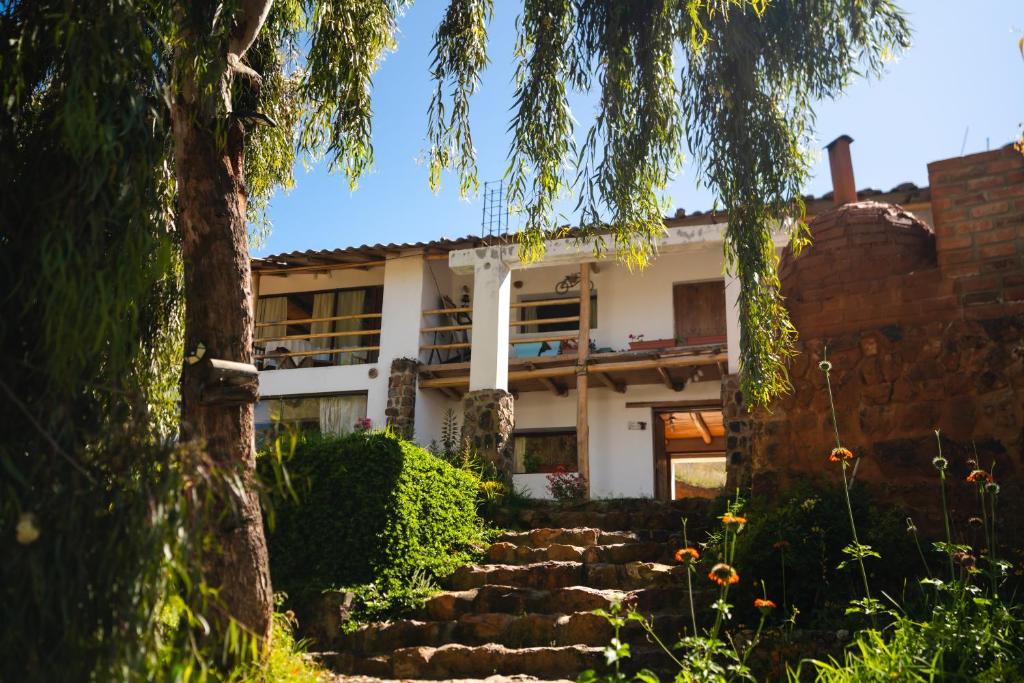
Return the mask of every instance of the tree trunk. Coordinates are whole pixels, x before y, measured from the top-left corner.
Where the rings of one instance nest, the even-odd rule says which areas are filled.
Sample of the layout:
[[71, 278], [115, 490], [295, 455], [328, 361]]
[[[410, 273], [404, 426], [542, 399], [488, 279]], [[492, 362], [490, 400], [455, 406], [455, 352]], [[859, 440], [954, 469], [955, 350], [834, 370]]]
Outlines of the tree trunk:
[[[239, 122], [228, 123], [226, 142], [218, 139], [210, 109], [179, 93], [172, 112], [176, 168], [179, 228], [182, 232], [186, 310], [185, 341], [186, 355], [203, 343], [206, 357], [251, 363], [254, 320], [246, 216], [246, 190], [244, 180], [243, 128]], [[234, 499], [234, 505], [217, 505], [219, 547], [209, 554], [206, 579], [210, 586], [219, 588], [219, 607], [215, 607], [215, 618], [230, 617], [268, 644], [272, 621], [272, 598], [267, 551], [259, 500], [254, 490], [255, 464], [253, 405], [203, 405], [200, 400], [202, 376], [198, 365], [185, 364], [182, 377], [182, 440], [197, 440], [216, 464], [241, 476], [245, 494]]]

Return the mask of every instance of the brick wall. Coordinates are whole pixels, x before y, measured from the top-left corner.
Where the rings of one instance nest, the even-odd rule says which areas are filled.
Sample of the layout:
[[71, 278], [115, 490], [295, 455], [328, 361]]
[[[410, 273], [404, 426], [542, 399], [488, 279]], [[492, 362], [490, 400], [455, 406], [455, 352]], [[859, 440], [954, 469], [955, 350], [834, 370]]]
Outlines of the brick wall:
[[935, 226], [938, 261], [944, 276], [950, 280], [965, 318], [982, 319], [1024, 312], [1024, 156], [1008, 146], [997, 150], [934, 162], [928, 166]]
[[782, 290], [793, 321], [803, 338], [842, 333], [900, 323], [926, 322], [935, 319], [936, 310], [945, 316], [956, 306], [952, 283], [945, 281], [937, 267], [934, 236], [928, 225], [897, 206], [872, 202], [860, 202], [845, 205], [816, 217], [809, 225], [814, 244], [796, 258], [787, 250], [779, 267]]
[[[857, 479], [874, 487], [888, 501], [913, 513], [922, 525], [937, 521], [935, 473], [930, 460], [936, 453], [934, 429], [940, 429], [955, 482], [966, 474], [967, 463], [977, 450], [985, 467], [995, 461], [1012, 527], [1024, 537], [1024, 514], [1010, 515], [1008, 508], [1024, 509], [1024, 157], [1010, 148], [936, 162], [929, 166], [934, 230], [898, 207], [870, 202], [851, 203], [818, 216], [809, 225], [815, 242], [799, 259], [786, 252], [779, 267], [782, 289], [800, 337], [799, 353], [789, 368], [795, 390], [768, 409], [754, 412], [749, 421], [753, 495], [768, 498], [809, 477], [836, 478], [835, 467], [825, 459], [834, 442], [828, 396], [818, 363], [826, 354], [833, 365], [832, 378], [838, 420], [844, 443], [862, 457]], [[957, 485], [954, 505], [959, 520], [976, 513], [972, 491]]]

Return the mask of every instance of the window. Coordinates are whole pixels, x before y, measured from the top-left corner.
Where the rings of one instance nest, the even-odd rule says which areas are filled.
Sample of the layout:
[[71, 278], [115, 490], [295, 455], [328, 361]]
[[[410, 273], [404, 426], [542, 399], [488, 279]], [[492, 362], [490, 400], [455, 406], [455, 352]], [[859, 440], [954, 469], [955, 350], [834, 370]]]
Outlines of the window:
[[[380, 329], [383, 293], [383, 286], [371, 287], [282, 294], [278, 296], [260, 297], [257, 303], [256, 357], [262, 369], [284, 369], [294, 367], [311, 367], [329, 365], [345, 365], [377, 362], [380, 335], [372, 332]], [[357, 334], [362, 330], [369, 330], [370, 334]]]
[[576, 429], [554, 429], [517, 433], [513, 435], [514, 474], [551, 473], [560, 465], [570, 472], [577, 471]]
[[287, 429], [339, 434], [353, 431], [358, 419], [366, 417], [367, 397], [365, 393], [343, 395], [265, 399], [258, 402], [255, 408], [255, 427], [260, 441], [271, 438], [281, 431]]
[[[579, 303], [575, 301], [564, 303], [557, 303], [521, 308], [520, 312], [521, 320], [542, 320], [555, 318], [574, 317], [579, 316]], [[525, 326], [519, 329], [524, 333], [546, 333], [568, 331], [575, 331], [579, 329], [578, 321], [562, 321], [564, 322], [547, 323]], [[563, 296], [552, 293], [552, 294], [533, 295], [522, 297], [519, 303], [527, 303], [531, 301], [549, 300], [566, 298], [572, 299], [574, 295]], [[590, 299], [590, 329], [597, 329], [597, 293], [592, 291]]]

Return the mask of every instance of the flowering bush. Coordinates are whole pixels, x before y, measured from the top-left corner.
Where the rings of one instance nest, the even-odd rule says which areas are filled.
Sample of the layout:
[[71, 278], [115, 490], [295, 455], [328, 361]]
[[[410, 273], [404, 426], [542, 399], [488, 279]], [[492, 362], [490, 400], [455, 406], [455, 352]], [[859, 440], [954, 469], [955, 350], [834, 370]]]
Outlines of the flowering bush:
[[360, 417], [355, 421], [354, 430], [358, 432], [364, 432], [369, 431], [372, 427], [372, 420], [368, 417]]
[[553, 472], [547, 475], [547, 489], [551, 496], [556, 500], [563, 502], [582, 500], [586, 492], [586, 483], [583, 477], [578, 473], [570, 472], [562, 465], [558, 465]]

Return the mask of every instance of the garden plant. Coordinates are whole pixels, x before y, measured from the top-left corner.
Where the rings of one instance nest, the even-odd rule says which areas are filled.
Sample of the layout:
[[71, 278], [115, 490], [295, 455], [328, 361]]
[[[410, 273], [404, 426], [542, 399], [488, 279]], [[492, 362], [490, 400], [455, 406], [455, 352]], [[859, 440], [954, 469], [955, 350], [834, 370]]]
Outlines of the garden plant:
[[[941, 501], [944, 537], [927, 549], [921, 545], [916, 525], [908, 518], [905, 532], [922, 566], [909, 570], [896, 555], [888, 558], [863, 540], [851, 487], [858, 456], [842, 442], [832, 394], [831, 363], [826, 359], [819, 364], [829, 396], [836, 446], [824, 457], [837, 468], [847, 540], [835, 569], [854, 572], [859, 594], [849, 600], [842, 615], [854, 625], [850, 641], [838, 656], [787, 661], [781, 674], [793, 683], [810, 680], [840, 683], [866, 681], [1007, 681], [1024, 679], [1024, 616], [1021, 605], [1004, 589], [1012, 564], [1000, 555], [997, 541], [999, 488], [993, 469], [975, 460], [967, 462], [971, 470], [962, 483], [949, 481], [949, 462], [942, 454], [941, 434], [936, 429], [937, 453], [932, 463], [936, 472], [936, 498]], [[786, 642], [801, 614], [793, 605], [810, 582], [786, 583], [786, 551], [792, 544], [784, 539], [772, 544], [781, 559], [781, 611], [775, 597], [763, 592], [749, 605], [758, 616], [754, 631], [728, 630], [735, 608], [728, 601], [731, 590], [740, 580], [741, 567], [736, 566], [737, 541], [748, 523], [738, 496], [720, 518], [720, 527], [700, 549], [689, 544], [683, 522], [684, 546], [676, 552], [676, 560], [685, 566], [692, 628], [675, 642], [665, 643], [655, 630], [652, 620], [636, 611], [616, 609], [604, 614], [614, 627], [615, 637], [605, 650], [609, 673], [585, 672], [577, 679], [582, 683], [634, 680], [653, 683], [660, 678], [648, 669], [626, 674], [631, 650], [619, 637], [624, 624], [635, 621], [677, 668], [676, 681], [715, 682], [758, 680], [748, 663], [753, 650], [760, 645], [766, 624], [775, 619], [773, 640]], [[957, 541], [948, 503], [950, 486], [973, 488], [977, 502], [977, 514], [970, 523], [981, 528], [983, 541], [978, 547]], [[693, 582], [702, 580], [706, 570], [706, 580], [719, 587], [712, 624], [703, 628], [693, 611], [694, 597]], [[873, 586], [868, 563], [899, 566], [905, 580], [904, 593], [897, 595]], [[811, 513], [822, 499], [798, 496], [788, 515], [797, 507]], [[822, 566], [822, 577], [833, 568]]]

